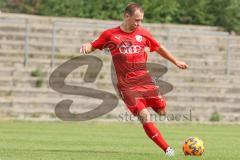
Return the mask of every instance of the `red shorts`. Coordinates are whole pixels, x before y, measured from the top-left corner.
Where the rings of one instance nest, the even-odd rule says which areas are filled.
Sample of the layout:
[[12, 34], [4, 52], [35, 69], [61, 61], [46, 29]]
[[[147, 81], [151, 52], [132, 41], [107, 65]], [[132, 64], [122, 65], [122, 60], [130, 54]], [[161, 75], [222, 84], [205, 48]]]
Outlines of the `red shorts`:
[[151, 107], [156, 113], [159, 110], [165, 110], [166, 105], [166, 101], [165, 98], [161, 97], [155, 97], [153, 98], [137, 98], [136, 100], [136, 104], [131, 106], [132, 105], [129, 105], [125, 103], [127, 107], [131, 112], [134, 116], [137, 116], [141, 110], [146, 108], [149, 107]]
[[141, 110], [146, 108], [149, 107], [150, 107], [156, 112], [159, 110], [165, 110], [166, 104], [166, 102], [165, 97], [162, 96], [157, 94], [155, 91], [155, 93], [151, 92], [146, 92], [147, 95], [153, 95], [151, 96], [144, 96], [144, 94], [140, 94], [139, 96], [135, 96], [134, 98], [133, 94], [130, 93], [132, 92], [121, 92], [121, 95], [123, 100], [127, 107], [131, 112], [134, 116], [137, 116]]

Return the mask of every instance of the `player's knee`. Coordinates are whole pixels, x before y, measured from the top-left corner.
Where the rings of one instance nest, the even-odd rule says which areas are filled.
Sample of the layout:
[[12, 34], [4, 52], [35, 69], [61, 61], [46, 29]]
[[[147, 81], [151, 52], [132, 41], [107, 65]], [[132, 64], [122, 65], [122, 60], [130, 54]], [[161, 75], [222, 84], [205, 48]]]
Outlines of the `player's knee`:
[[159, 116], [166, 116], [166, 110], [164, 109], [159, 109], [155, 112], [157, 112]]
[[147, 109], [143, 109], [138, 115], [138, 117], [141, 123], [143, 124], [147, 122], [150, 122], [151, 120], [150, 114], [148, 110]]
[[157, 103], [158, 108], [157, 109], [153, 109], [158, 113], [158, 115], [162, 116], [166, 116], [166, 101], [164, 97], [160, 96], [159, 95], [159, 99]]

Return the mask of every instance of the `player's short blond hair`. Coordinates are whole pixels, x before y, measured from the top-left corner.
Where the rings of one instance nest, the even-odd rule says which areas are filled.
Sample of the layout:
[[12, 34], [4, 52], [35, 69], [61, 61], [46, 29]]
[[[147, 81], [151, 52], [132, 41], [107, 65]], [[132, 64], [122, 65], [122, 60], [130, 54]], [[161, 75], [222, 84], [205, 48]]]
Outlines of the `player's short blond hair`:
[[129, 3], [125, 9], [124, 11], [124, 15], [127, 14], [129, 14], [131, 17], [135, 12], [136, 10], [140, 10], [140, 12], [144, 13], [144, 11], [140, 5], [136, 3]]

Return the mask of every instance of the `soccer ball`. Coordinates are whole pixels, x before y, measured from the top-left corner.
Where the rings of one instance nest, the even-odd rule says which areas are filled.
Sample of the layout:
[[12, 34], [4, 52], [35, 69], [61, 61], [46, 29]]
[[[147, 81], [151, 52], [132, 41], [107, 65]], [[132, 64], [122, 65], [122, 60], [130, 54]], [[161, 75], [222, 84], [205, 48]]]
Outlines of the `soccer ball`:
[[191, 137], [187, 139], [186, 139], [183, 145], [183, 151], [186, 157], [187, 155], [194, 156], [201, 156], [203, 154], [204, 150], [204, 145], [202, 140], [196, 137]]

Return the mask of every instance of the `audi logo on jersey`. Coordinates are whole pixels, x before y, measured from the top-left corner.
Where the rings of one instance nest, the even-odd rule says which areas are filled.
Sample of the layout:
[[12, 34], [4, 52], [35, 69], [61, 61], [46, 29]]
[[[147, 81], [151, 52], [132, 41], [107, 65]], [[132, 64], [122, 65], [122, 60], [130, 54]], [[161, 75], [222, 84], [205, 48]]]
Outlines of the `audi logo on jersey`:
[[142, 51], [142, 47], [141, 46], [132, 44], [132, 42], [130, 41], [123, 41], [118, 45], [117, 46], [114, 42], [110, 41], [106, 43], [103, 48], [107, 49], [108, 51], [111, 50], [109, 51], [116, 49], [118, 49], [121, 54], [133, 54], [140, 53]]
[[127, 46], [123, 45], [119, 47], [119, 49], [120, 53], [125, 54], [131, 54], [140, 53], [142, 49], [139, 45], [133, 45]]

